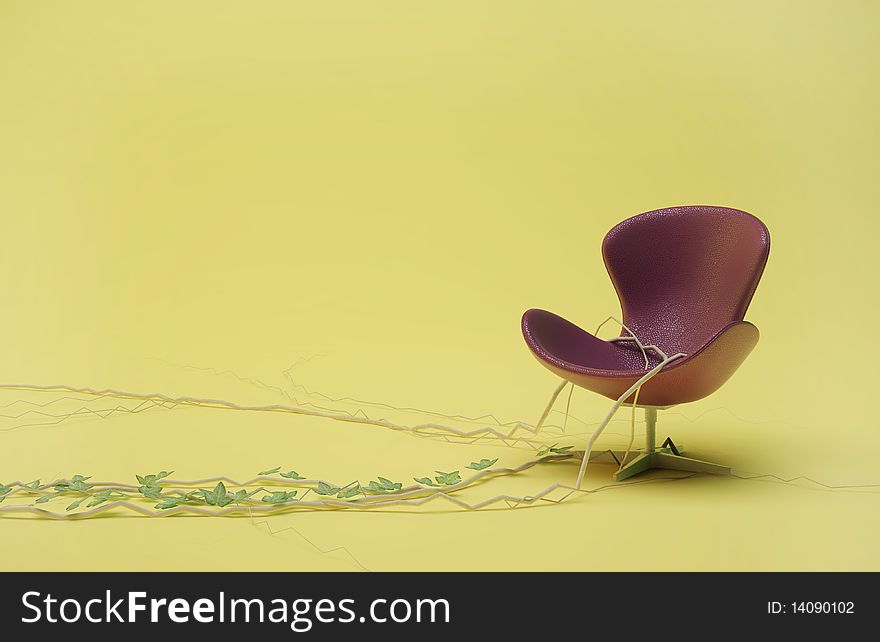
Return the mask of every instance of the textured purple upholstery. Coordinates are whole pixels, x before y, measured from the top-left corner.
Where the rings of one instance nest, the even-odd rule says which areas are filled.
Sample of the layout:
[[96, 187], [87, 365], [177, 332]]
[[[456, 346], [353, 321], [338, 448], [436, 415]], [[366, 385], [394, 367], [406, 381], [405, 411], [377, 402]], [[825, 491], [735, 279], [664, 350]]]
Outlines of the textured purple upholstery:
[[[739, 210], [709, 206], [685, 206], [646, 212], [619, 223], [606, 236], [601, 247], [605, 264], [620, 300], [624, 323], [646, 344], [656, 344], [668, 354], [682, 352], [688, 355], [671, 363], [641, 389], [640, 404], [664, 406], [700, 399], [720, 387], [744, 360], [758, 340], [757, 328], [743, 319], [766, 264], [770, 243], [768, 229], [755, 216]], [[527, 344], [539, 361], [558, 375], [588, 389], [615, 399], [646, 371], [643, 355], [632, 342], [614, 343], [603, 341], [564, 319], [546, 311], [534, 309], [523, 314], [522, 331]], [[651, 354], [651, 367], [660, 360]]]

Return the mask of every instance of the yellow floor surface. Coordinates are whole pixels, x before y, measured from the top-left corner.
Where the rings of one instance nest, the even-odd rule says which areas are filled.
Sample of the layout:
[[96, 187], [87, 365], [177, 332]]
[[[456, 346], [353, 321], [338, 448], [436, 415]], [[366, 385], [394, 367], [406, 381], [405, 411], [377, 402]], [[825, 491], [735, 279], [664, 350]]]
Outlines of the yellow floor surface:
[[[0, 2], [0, 383], [53, 384], [217, 398], [242, 404], [311, 403], [408, 423], [451, 422], [442, 414], [484, 418], [467, 425], [536, 420], [557, 381], [529, 355], [520, 334], [519, 317], [530, 306], [552, 310], [589, 329], [620, 309], [600, 256], [601, 238], [613, 224], [640, 211], [680, 204], [723, 204], [756, 213], [772, 231], [771, 259], [747, 316], [763, 333], [758, 347], [726, 386], [705, 400], [661, 413], [658, 429], [698, 455], [733, 466], [739, 477], [713, 478], [657, 473], [612, 485], [610, 464], [591, 467], [585, 495], [534, 507], [466, 512], [444, 503], [378, 512], [326, 511], [271, 516], [142, 518], [120, 511], [90, 520], [55, 522], [0, 513], [3, 570], [880, 570], [876, 534], [880, 528], [880, 435], [875, 404], [878, 252], [878, 7], [870, 2], [478, 2], [40, 3]], [[0, 482], [82, 474], [119, 482], [163, 469], [189, 479], [223, 474], [240, 480], [277, 465], [338, 482], [382, 476], [403, 481], [488, 458], [512, 467], [534, 457], [534, 449], [485, 440], [468, 445], [367, 426], [288, 414], [197, 408], [112, 412], [119, 400], [83, 398], [42, 405], [62, 395], [0, 389]], [[573, 483], [577, 464], [557, 461], [468, 489], [468, 499], [533, 493], [555, 482]], [[551, 427], [543, 441], [580, 448], [611, 402], [577, 389], [564, 435]], [[626, 446], [630, 416], [622, 410], [598, 444], [604, 448]], [[96, 411], [53, 423], [79, 407]]]

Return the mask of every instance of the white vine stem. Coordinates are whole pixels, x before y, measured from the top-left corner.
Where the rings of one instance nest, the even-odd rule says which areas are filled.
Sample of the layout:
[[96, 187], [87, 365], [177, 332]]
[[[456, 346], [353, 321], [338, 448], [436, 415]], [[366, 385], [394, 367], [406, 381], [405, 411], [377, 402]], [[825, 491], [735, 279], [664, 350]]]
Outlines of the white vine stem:
[[658, 374], [667, 364], [676, 359], [686, 356], [683, 352], [663, 358], [661, 362], [640, 378], [617, 399], [613, 404], [607, 415], [595, 430], [587, 444], [577, 479], [576, 488], [580, 489], [586, 471], [590, 453], [595, 442], [622, 403], [645, 383]]
[[621, 321], [613, 317], [609, 317], [597, 327], [596, 334], [606, 322], [613, 320], [631, 335], [612, 338], [611, 341], [625, 341], [630, 340], [635, 342], [641, 351], [645, 360], [645, 367], [649, 368], [649, 361], [647, 355], [647, 350], [652, 349], [660, 355], [661, 361], [640, 378], [618, 397], [603, 420], [597, 427], [588, 441], [577, 477], [576, 488], [580, 489], [585, 475], [592, 448], [596, 441], [621, 405], [628, 398], [635, 393], [633, 408], [635, 408], [639, 392], [642, 386], [655, 376], [669, 363], [687, 355], [683, 353], [679, 353], [669, 356], [660, 348], [655, 345], [644, 345], [630, 329]]
[[[462, 430], [436, 423], [427, 423], [410, 426], [396, 423], [383, 419], [375, 419], [365, 416], [319, 411], [296, 406], [281, 404], [259, 405], [244, 405], [225, 400], [187, 396], [173, 397], [160, 393], [136, 393], [109, 388], [99, 389], [58, 384], [45, 385], [21, 383], [19, 384], [0, 384], [1, 389], [49, 392], [54, 391], [62, 391], [92, 395], [97, 397], [108, 396], [180, 406], [259, 412], [277, 412], [325, 418], [343, 422], [377, 426], [398, 431], [407, 431], [418, 435], [431, 434], [427, 431], [438, 430], [461, 439], [477, 439], [484, 436], [490, 436], [505, 442], [511, 440], [524, 443], [534, 448], [536, 444], [524, 437], [515, 437], [517, 432], [522, 431], [535, 435], [541, 430], [522, 422], [516, 422], [509, 431], [503, 432], [494, 427], [488, 426], [472, 430]], [[561, 387], [555, 393], [545, 413], [544, 420], [560, 391]]]

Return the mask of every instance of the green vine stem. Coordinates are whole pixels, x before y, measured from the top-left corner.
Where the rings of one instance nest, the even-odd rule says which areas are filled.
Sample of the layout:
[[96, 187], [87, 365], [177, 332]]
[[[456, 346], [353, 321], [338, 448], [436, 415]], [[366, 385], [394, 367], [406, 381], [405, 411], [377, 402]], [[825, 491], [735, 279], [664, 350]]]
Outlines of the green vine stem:
[[[173, 480], [166, 471], [154, 475], [136, 476], [139, 485], [114, 482], [92, 482], [89, 477], [78, 475], [44, 484], [37, 480], [28, 483], [17, 481], [0, 485], [0, 502], [19, 495], [37, 498], [33, 503], [0, 506], [0, 513], [30, 513], [53, 519], [80, 519], [92, 517], [115, 508], [124, 508], [153, 518], [183, 513], [220, 516], [238, 512], [274, 512], [329, 509], [348, 509], [367, 510], [380, 507], [418, 505], [442, 498], [464, 509], [478, 509], [505, 501], [509, 506], [534, 503], [558, 488], [576, 490], [557, 483], [532, 496], [520, 497], [501, 495], [473, 504], [456, 497], [454, 493], [474, 485], [483, 478], [517, 474], [538, 464], [571, 458], [570, 447], [543, 450], [536, 458], [514, 467], [491, 467], [497, 460], [482, 459], [466, 466], [477, 472], [462, 480], [459, 471], [437, 471], [433, 479], [428, 477], [414, 478], [417, 483], [408, 485], [381, 477], [364, 485], [357, 480], [341, 486], [324, 480], [304, 478], [294, 471], [276, 476], [280, 467], [242, 482], [223, 476], [193, 480]], [[72, 499], [64, 513], [46, 508], [42, 505], [59, 498]], [[227, 484], [236, 490], [227, 490]]]

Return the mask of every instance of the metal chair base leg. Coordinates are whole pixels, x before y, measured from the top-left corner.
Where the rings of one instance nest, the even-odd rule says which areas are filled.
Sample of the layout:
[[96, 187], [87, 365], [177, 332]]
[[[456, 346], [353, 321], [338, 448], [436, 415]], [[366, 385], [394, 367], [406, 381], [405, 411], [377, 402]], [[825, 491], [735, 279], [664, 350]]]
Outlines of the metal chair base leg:
[[729, 467], [713, 463], [664, 452], [647, 452], [642, 453], [619, 469], [614, 475], [614, 481], [621, 481], [633, 476], [651, 469], [665, 469], [689, 472], [722, 475], [729, 475], [731, 471]]

